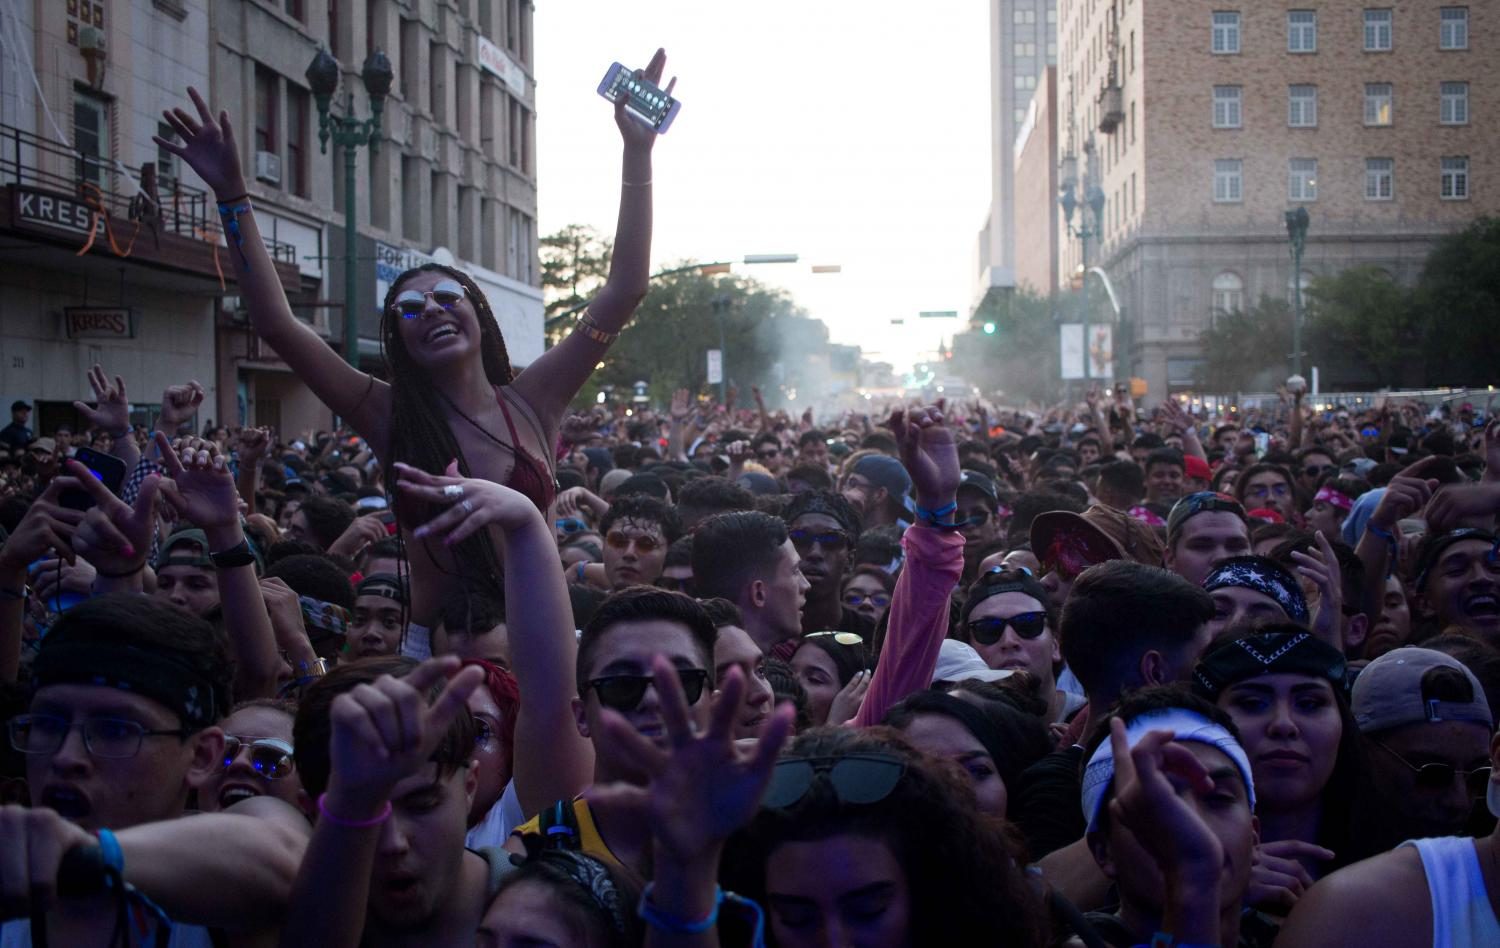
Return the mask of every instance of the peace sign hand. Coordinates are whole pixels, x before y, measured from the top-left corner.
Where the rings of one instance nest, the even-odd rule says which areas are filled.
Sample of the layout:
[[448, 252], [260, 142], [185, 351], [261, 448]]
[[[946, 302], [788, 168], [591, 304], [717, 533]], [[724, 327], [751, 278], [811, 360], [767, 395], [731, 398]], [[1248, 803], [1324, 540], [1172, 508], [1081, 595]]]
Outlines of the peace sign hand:
[[[483, 670], [473, 666], [461, 670], [458, 657], [446, 655], [423, 662], [401, 679], [386, 675], [336, 697], [331, 707], [330, 774], [328, 796], [341, 817], [359, 821], [380, 812], [396, 784], [424, 767], [452, 724], [465, 709], [467, 698], [483, 681]], [[447, 678], [446, 685], [436, 700], [429, 703], [429, 693]]]
[[221, 199], [226, 196], [232, 197], [244, 194], [246, 190], [231, 122], [227, 111], [220, 110], [216, 120], [205, 101], [195, 88], [189, 87], [188, 94], [196, 109], [196, 119], [181, 107], [163, 111], [163, 119], [183, 141], [179, 142], [152, 136], [157, 146], [184, 160]]

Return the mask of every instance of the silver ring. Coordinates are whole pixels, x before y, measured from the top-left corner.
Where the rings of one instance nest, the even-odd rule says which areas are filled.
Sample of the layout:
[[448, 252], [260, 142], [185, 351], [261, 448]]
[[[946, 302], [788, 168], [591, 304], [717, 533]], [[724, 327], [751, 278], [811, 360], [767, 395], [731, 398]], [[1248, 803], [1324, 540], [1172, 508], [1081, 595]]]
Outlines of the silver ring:
[[464, 489], [462, 485], [458, 484], [446, 485], [443, 489], [443, 495], [445, 499], [452, 500], [461, 499], [464, 495]]
[[465, 512], [471, 514], [474, 512], [474, 506], [472, 500], [468, 499], [464, 499], [460, 505]]

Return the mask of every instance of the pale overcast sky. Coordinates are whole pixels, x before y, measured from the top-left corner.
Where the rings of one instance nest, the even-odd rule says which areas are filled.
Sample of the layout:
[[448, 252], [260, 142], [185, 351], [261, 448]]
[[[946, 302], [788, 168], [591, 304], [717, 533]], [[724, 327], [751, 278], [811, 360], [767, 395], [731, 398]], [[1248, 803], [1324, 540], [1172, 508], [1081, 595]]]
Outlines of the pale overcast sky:
[[[577, 222], [613, 235], [619, 185], [619, 140], [609, 106], [595, 90], [612, 61], [643, 67], [656, 47], [665, 47], [682, 111], [655, 149], [656, 219], [653, 270], [684, 258], [724, 261], [758, 253], [798, 253], [798, 265], [737, 266], [735, 270], [789, 290], [799, 304], [828, 325], [834, 342], [861, 345], [870, 356], [907, 368], [959, 328], [975, 287], [976, 238], [989, 204], [988, 4], [975, 0], [765, 0], [756, 3], [719, 0], [564, 0], [537, 4], [535, 16], [540, 234]], [[919, 320], [921, 310], [958, 310], [961, 320]], [[841, 264], [841, 275], [810, 275], [811, 264]]]

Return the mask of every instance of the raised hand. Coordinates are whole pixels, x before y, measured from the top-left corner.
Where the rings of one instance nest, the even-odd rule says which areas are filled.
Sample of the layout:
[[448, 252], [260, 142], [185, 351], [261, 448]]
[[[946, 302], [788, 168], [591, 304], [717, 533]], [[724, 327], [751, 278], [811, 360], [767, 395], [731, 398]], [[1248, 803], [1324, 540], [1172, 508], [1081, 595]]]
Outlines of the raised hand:
[[330, 545], [327, 552], [331, 554], [345, 556], [355, 561], [367, 549], [375, 543], [385, 540], [388, 536], [385, 523], [378, 515], [367, 513], [355, 517], [346, 530]]
[[519, 492], [487, 480], [461, 477], [455, 460], [451, 462], [441, 477], [401, 463], [394, 465], [398, 478], [395, 486], [400, 493], [415, 500], [450, 505], [448, 509], [414, 531], [416, 538], [438, 537], [450, 545], [460, 542], [488, 526], [495, 525], [506, 531], [516, 529], [539, 517], [535, 505]]
[[674, 391], [669, 408], [669, 416], [674, 424], [679, 424], [686, 419], [689, 413], [689, 393], [687, 389], [681, 388]]
[[1403, 474], [1393, 477], [1371, 516], [1370, 523], [1387, 532], [1392, 532], [1400, 520], [1416, 516], [1426, 505], [1440, 483], [1435, 479], [1426, 479]]
[[650, 776], [647, 809], [659, 855], [687, 864], [723, 843], [728, 836], [755, 815], [778, 754], [792, 727], [793, 711], [787, 704], [776, 709], [752, 749], [735, 742], [732, 729], [744, 690], [743, 673], [735, 667], [724, 678], [715, 699], [707, 732], [695, 734], [676, 669], [660, 654], [651, 663], [669, 745], [662, 749], [640, 734], [616, 711], [604, 709], [604, 727], [610, 738], [640, 772]]
[[117, 437], [130, 430], [129, 405], [122, 376], [115, 375], [112, 384], [100, 364], [95, 364], [88, 373], [88, 380], [95, 396], [95, 407], [81, 401], [73, 402], [75, 409], [86, 418], [91, 426], [108, 432]]
[[[631, 115], [625, 107], [626, 98], [622, 97], [615, 105], [615, 119], [627, 149], [632, 147], [649, 151], [653, 146], [659, 134], [643, 121]], [[636, 78], [645, 78], [660, 88], [666, 61], [665, 50], [658, 48], [645, 70], [636, 70]], [[675, 77], [663, 89], [669, 96], [675, 85]]]
[[[338, 696], [331, 705], [330, 775], [328, 796], [342, 817], [359, 819], [382, 808], [396, 784], [424, 767], [449, 727], [466, 706], [467, 697], [483, 682], [483, 670], [475, 667], [461, 669], [458, 657], [449, 655], [427, 660], [400, 679], [387, 675]], [[447, 678], [447, 684], [436, 700], [429, 703], [428, 693]]]
[[873, 673], [867, 670], [860, 670], [850, 680], [835, 696], [831, 704], [826, 723], [830, 725], [843, 725], [850, 721], [858, 714], [873, 677]]
[[1153, 731], [1142, 737], [1132, 749], [1127, 743], [1125, 723], [1119, 717], [1111, 718], [1111, 740], [1115, 765], [1114, 796], [1110, 803], [1111, 817], [1128, 829], [1153, 858], [1168, 881], [1195, 876], [1216, 881], [1224, 859], [1222, 844], [1193, 806], [1177, 793], [1174, 783], [1186, 785], [1189, 793], [1209, 793], [1214, 789], [1214, 781], [1198, 758], [1187, 748], [1175, 741], [1171, 731]]
[[1319, 591], [1319, 602], [1312, 629], [1315, 635], [1339, 649], [1343, 649], [1342, 634], [1343, 605], [1341, 573], [1340, 566], [1328, 540], [1321, 530], [1315, 533], [1316, 548], [1313, 554], [1294, 551], [1291, 558], [1297, 563], [1296, 571], [1300, 576], [1313, 582]]
[[69, 475], [52, 478], [43, 492], [29, 507], [18, 525], [0, 547], [0, 569], [23, 573], [31, 563], [49, 557], [49, 550], [53, 550], [71, 564], [75, 559], [71, 545], [72, 535], [84, 518], [84, 512], [60, 506], [59, 499], [64, 491], [82, 487], [77, 478]]
[[317, 657], [306, 632], [300, 601], [297, 594], [278, 576], [259, 580], [261, 592], [271, 621], [273, 634], [278, 648], [284, 655], [291, 667], [292, 674], [298, 674], [301, 669], [311, 664]]
[[892, 414], [889, 424], [900, 447], [901, 459], [911, 477], [918, 505], [930, 510], [945, 506], [954, 500], [960, 477], [960, 469], [956, 442], [943, 417], [943, 409], [940, 405], [908, 411], [897, 410]]
[[1478, 483], [1450, 485], [1436, 491], [1426, 506], [1424, 515], [1430, 529], [1434, 534], [1446, 532], [1465, 526], [1491, 527], [1500, 511], [1500, 481], [1482, 481]]
[[55, 810], [45, 807], [32, 808], [12, 805], [0, 807], [0, 838], [5, 840], [6, 859], [0, 860], [0, 917], [25, 917], [30, 913], [44, 912], [54, 907], [58, 900], [57, 875], [63, 856], [75, 847], [97, 845], [91, 834], [59, 815]]
[[95, 506], [88, 510], [73, 534], [71, 544], [73, 552], [89, 561], [102, 577], [115, 578], [133, 575], [144, 567], [153, 529], [160, 480], [156, 475], [148, 476], [143, 482], [133, 507], [116, 496], [83, 465], [75, 460], [68, 460], [65, 469], [95, 501]]
[[1245, 903], [1251, 906], [1268, 909], [1279, 915], [1286, 915], [1315, 881], [1302, 861], [1325, 862], [1336, 858], [1333, 852], [1315, 844], [1293, 839], [1288, 839], [1262, 844], [1256, 847], [1249, 885], [1246, 892]]
[[167, 387], [163, 393], [161, 403], [161, 412], [157, 422], [157, 430], [175, 436], [182, 425], [191, 420], [206, 395], [204, 388], [198, 381], [193, 380], [186, 383]]
[[158, 146], [185, 161], [220, 198], [242, 195], [246, 190], [231, 122], [227, 112], [221, 110], [216, 120], [205, 101], [195, 89], [190, 87], [187, 92], [197, 112], [196, 118], [180, 107], [162, 112], [164, 120], [181, 138], [181, 142], [169, 141], [158, 136], [152, 136]]
[[233, 477], [224, 458], [213, 441], [192, 437], [179, 438], [175, 448], [163, 433], [157, 432], [154, 437], [169, 478], [161, 482], [161, 491], [167, 503], [178, 516], [205, 530], [238, 523], [238, 496]]
[[238, 432], [236, 447], [239, 462], [243, 466], [258, 464], [268, 451], [271, 443], [271, 429], [267, 427], [245, 427]]

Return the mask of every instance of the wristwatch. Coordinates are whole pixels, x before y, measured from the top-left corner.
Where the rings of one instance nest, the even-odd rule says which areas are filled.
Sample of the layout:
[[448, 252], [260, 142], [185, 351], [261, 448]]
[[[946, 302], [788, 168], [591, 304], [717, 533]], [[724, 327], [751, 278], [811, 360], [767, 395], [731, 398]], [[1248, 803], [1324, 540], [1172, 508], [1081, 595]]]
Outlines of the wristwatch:
[[255, 563], [255, 557], [251, 550], [247, 539], [242, 539], [239, 543], [227, 550], [219, 552], [210, 552], [209, 557], [215, 569], [226, 569], [249, 565]]

